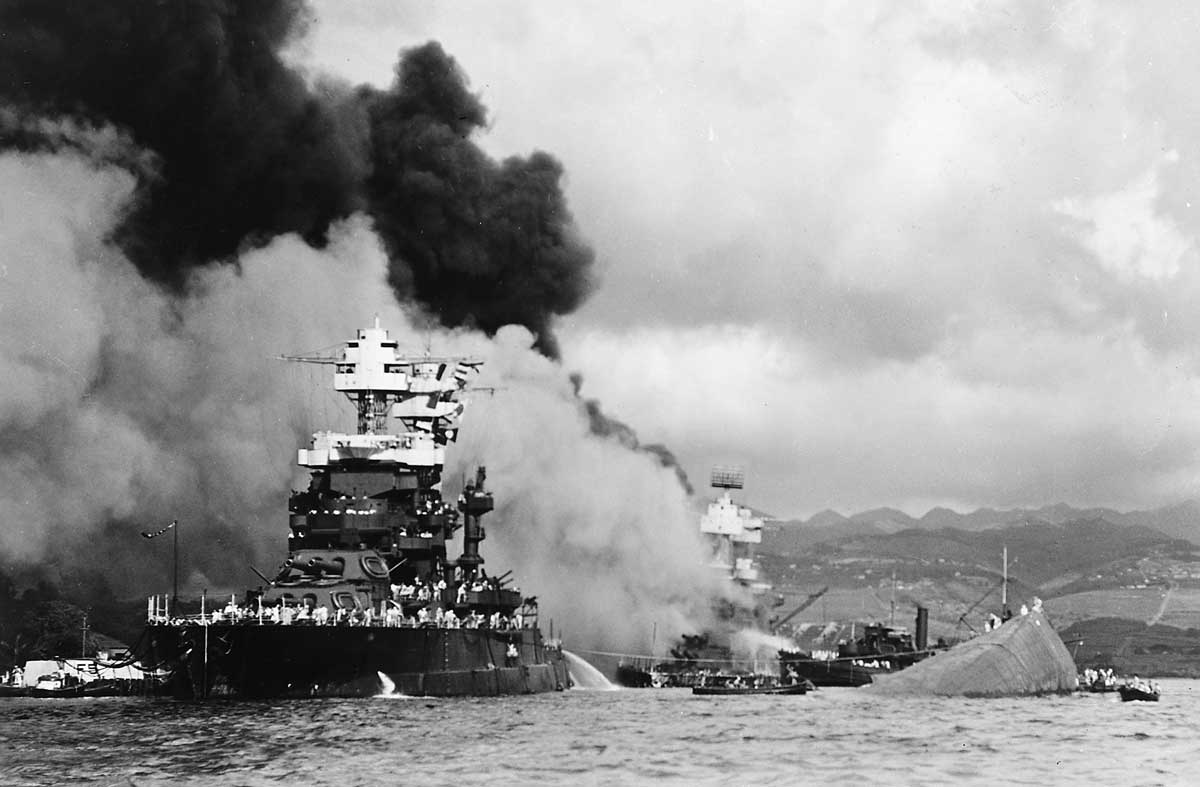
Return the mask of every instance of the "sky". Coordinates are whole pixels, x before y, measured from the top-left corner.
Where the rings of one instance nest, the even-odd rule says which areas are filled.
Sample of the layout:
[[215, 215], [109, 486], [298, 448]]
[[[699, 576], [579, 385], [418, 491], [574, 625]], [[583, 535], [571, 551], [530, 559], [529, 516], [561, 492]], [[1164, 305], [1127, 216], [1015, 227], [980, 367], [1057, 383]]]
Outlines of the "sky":
[[563, 163], [569, 208], [595, 254], [599, 285], [587, 304], [558, 323], [564, 366], [583, 374], [583, 391], [648, 441], [667, 444], [702, 490], [712, 464], [741, 464], [748, 471], [743, 501], [782, 518], [893, 505], [917, 516], [932, 506], [1105, 505], [1124, 509], [1158, 507], [1200, 495], [1199, 351], [1198, 162], [1197, 11], [1188, 3], [703, 3], [341, 2], [318, 0], [307, 37], [293, 43], [289, 57], [311, 75], [387, 87], [400, 50], [435, 39], [458, 61], [488, 111], [488, 127], [476, 141], [495, 158], [547, 150]]

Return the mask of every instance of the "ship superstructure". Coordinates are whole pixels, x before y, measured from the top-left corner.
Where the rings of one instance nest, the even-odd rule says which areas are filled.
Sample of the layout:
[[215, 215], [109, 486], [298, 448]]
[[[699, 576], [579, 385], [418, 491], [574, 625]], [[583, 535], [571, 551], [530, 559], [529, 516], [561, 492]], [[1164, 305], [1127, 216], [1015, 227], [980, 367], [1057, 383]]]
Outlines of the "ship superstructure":
[[759, 581], [759, 569], [755, 557], [755, 546], [762, 541], [763, 520], [753, 515], [752, 511], [735, 503], [732, 498], [732, 490], [744, 488], [744, 472], [741, 468], [720, 466], [713, 469], [711, 475], [711, 487], [722, 490], [718, 499], [710, 503], [700, 522], [700, 529], [710, 544], [712, 556], [710, 566], [728, 576], [732, 581], [757, 593], [765, 592], [770, 586]]
[[[471, 358], [402, 355], [377, 320], [374, 328], [360, 330], [338, 357], [286, 356], [287, 360], [335, 366], [334, 388], [349, 397], [357, 412], [357, 433], [325, 431], [314, 433], [310, 447], [299, 449], [297, 463], [311, 470], [309, 489], [291, 494], [289, 560], [263, 599], [266, 604], [295, 599], [298, 591], [315, 603], [314, 586], [340, 589], [335, 608], [380, 609], [380, 602], [399, 601], [406, 614], [419, 601], [409, 593], [393, 600], [390, 586], [415, 587], [426, 581], [456, 585], [474, 579], [483, 561], [478, 549], [484, 535], [481, 518], [494, 507], [492, 496], [485, 488], [485, 470], [481, 467], [453, 506], [442, 499], [441, 484], [446, 445], [457, 438], [468, 381], [476, 374], [482, 362]], [[472, 595], [468, 598], [492, 612], [511, 614], [523, 603], [518, 592], [498, 588], [485, 599]], [[455, 560], [447, 550], [462, 514], [463, 551]]]
[[[290, 494], [288, 556], [268, 584], [192, 619], [164, 616], [155, 602], [149, 606], [152, 660], [173, 670], [175, 693], [182, 696], [359, 696], [390, 688], [411, 694], [472, 696], [559, 690], [570, 683], [560, 646], [542, 641], [535, 601], [508, 584], [508, 574], [488, 576], [478, 545], [486, 538], [481, 519], [494, 508], [482, 466], [451, 504], [442, 497], [442, 475], [447, 445], [457, 439], [469, 383], [482, 365], [476, 358], [404, 355], [377, 320], [333, 356], [284, 356], [285, 360], [334, 366], [334, 387], [355, 404], [356, 432], [319, 431], [297, 455], [298, 465], [310, 471], [308, 487]], [[461, 552], [454, 544], [461, 529]]]
[[745, 475], [742, 467], [718, 466], [711, 471], [710, 485], [721, 494], [708, 504], [706, 512], [700, 517], [700, 531], [709, 547], [708, 567], [723, 578], [722, 594], [713, 600], [714, 627], [696, 634], [685, 634], [670, 650], [670, 661], [656, 661], [654, 656], [634, 657], [617, 665], [617, 681], [629, 687], [659, 686], [690, 686], [714, 674], [758, 671], [759, 665], [755, 655], [735, 652], [734, 640], [740, 633], [753, 632], [769, 633], [769, 609], [764, 598], [771, 585], [761, 580], [754, 547], [762, 541], [763, 519], [733, 500], [732, 491], [744, 488]]

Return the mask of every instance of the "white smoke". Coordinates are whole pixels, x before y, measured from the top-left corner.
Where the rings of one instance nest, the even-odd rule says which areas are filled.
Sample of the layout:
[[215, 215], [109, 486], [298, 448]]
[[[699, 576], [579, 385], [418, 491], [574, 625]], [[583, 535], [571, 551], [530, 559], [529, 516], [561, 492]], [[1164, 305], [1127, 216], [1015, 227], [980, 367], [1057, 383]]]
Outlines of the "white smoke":
[[136, 530], [179, 519], [186, 575], [234, 587], [255, 584], [246, 563], [273, 564], [284, 557], [287, 490], [296, 484], [295, 452], [317, 428], [353, 428], [352, 408], [332, 390], [324, 367], [300, 367], [275, 360], [280, 353], [327, 350], [377, 315], [403, 347], [480, 355], [487, 361], [485, 380], [498, 389], [493, 396], [476, 395], [447, 469], [447, 492], [485, 463], [499, 509], [487, 520], [486, 567], [495, 575], [514, 568], [514, 580], [578, 647], [644, 647], [654, 623], [665, 638], [692, 629], [705, 617], [713, 581], [701, 567], [705, 557], [695, 518], [674, 474], [653, 459], [591, 434], [565, 369], [531, 350], [532, 336], [522, 328], [503, 329], [493, 341], [473, 332], [416, 330], [385, 284], [386, 258], [365, 220], [354, 218], [334, 228], [328, 248], [318, 251], [287, 235], [236, 261], [196, 271], [183, 295], [172, 295], [145, 281], [107, 239], [135, 195], [136, 178], [112, 163], [95, 164], [83, 152], [0, 156], [0, 442], [7, 458], [0, 471], [0, 559], [71, 564], [72, 548], [113, 568], [120, 594], [160, 591], [164, 567]]

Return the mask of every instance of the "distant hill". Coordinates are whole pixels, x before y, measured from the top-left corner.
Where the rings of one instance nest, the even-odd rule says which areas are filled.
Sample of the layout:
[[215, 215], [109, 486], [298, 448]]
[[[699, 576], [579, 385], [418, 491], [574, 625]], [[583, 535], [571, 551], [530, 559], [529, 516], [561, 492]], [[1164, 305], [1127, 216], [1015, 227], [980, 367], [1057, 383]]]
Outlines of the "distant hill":
[[[1189, 624], [1200, 598], [1200, 503], [1187, 501], [1178, 505], [1145, 511], [1121, 512], [1106, 508], [1079, 509], [1062, 503], [1029, 509], [981, 509], [963, 514], [941, 506], [917, 518], [887, 507], [847, 516], [827, 510], [806, 520], [767, 520], [758, 552], [765, 579], [794, 606], [819, 587], [832, 588], [819, 606], [801, 613], [794, 625], [878, 620], [896, 610], [903, 621], [917, 604], [930, 608], [930, 630], [954, 639], [980, 628], [986, 614], [998, 611], [1003, 549], [1009, 552], [1009, 601], [1013, 608], [1042, 597], [1055, 626], [1086, 623], [1099, 617], [1142, 618], [1114, 647], [1105, 624], [1103, 638], [1092, 631], [1072, 633], [1087, 641], [1088, 658], [1157, 674], [1200, 674], [1200, 636], [1177, 647], [1156, 623]], [[809, 632], [793, 629], [797, 638]]]
[[918, 521], [901, 511], [890, 508], [878, 508], [851, 516], [848, 520], [861, 524], [872, 525], [884, 532], [897, 532], [917, 526]]
[[1200, 677], [1200, 631], [1160, 625], [1148, 626], [1144, 622], [1112, 617], [1103, 617], [1077, 623], [1059, 632], [1064, 641], [1073, 652], [1079, 667], [1114, 668], [1119, 675]]
[[807, 520], [772, 520], [768, 532], [799, 548], [842, 538], [877, 533], [895, 533], [907, 529], [936, 530], [949, 529], [978, 532], [1034, 523], [1063, 524], [1070, 522], [1102, 520], [1111, 524], [1151, 528], [1164, 535], [1188, 540], [1200, 545], [1200, 502], [1190, 500], [1176, 505], [1144, 511], [1121, 512], [1106, 508], [1092, 508], [1080, 509], [1061, 503], [1030, 509], [1002, 509], [982, 508], [965, 514], [945, 507], [933, 508], [917, 519], [893, 508], [879, 508], [847, 516], [831, 510], [822, 511]]
[[1002, 550], [1007, 546], [1012, 573], [1030, 585], [1038, 586], [1070, 573], [1084, 573], [1129, 556], [1149, 554], [1154, 550], [1188, 550], [1190, 546], [1150, 528], [1138, 525], [1114, 524], [1103, 519], [1082, 519], [1059, 524], [1033, 520], [1020, 524], [977, 532], [947, 528], [936, 530], [911, 529], [897, 533], [853, 536], [820, 545], [811, 557], [827, 560], [858, 558], [886, 561], [897, 560], [929, 563], [941, 559], [962, 569], [974, 566], [994, 571], [1000, 567]]

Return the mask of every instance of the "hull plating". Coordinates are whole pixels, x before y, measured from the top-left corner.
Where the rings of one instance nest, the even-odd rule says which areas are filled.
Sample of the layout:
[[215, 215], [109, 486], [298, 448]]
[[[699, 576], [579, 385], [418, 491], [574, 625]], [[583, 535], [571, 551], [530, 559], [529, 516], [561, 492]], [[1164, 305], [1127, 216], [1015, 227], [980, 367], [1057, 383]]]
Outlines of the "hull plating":
[[[509, 630], [314, 626], [213, 625], [207, 626], [150, 626], [147, 633], [151, 659], [172, 671], [172, 693], [180, 698], [229, 697], [261, 698], [280, 697], [363, 697], [393, 691], [414, 696], [483, 696], [536, 693], [560, 690], [571, 684], [561, 650], [543, 645], [536, 629]], [[508, 656], [510, 644], [516, 647], [517, 656]]]

